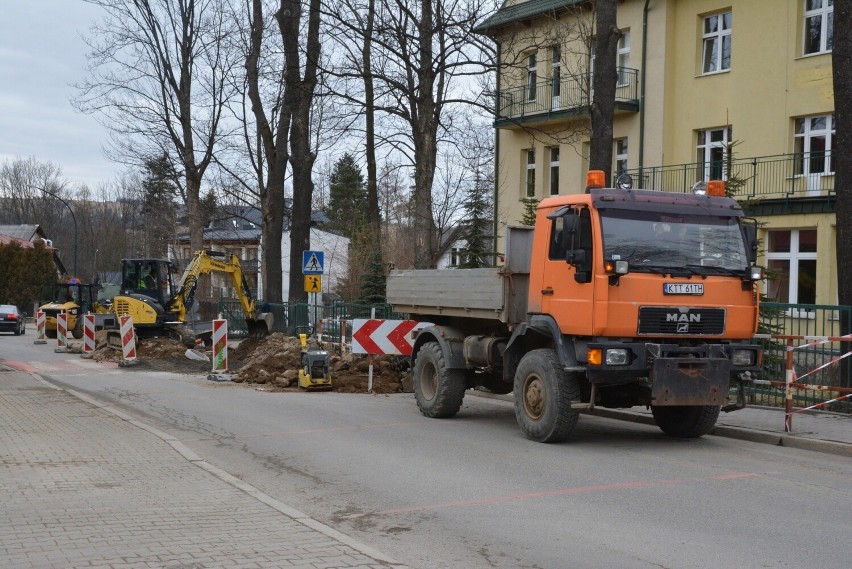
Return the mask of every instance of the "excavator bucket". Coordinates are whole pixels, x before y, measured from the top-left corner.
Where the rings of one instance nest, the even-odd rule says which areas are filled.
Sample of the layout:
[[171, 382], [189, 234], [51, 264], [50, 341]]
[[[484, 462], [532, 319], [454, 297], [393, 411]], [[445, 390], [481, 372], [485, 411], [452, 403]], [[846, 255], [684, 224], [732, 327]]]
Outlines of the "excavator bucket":
[[255, 318], [247, 318], [246, 321], [249, 337], [253, 337], [258, 338], [267, 336], [271, 333], [273, 324], [273, 317], [272, 313], [258, 313]]

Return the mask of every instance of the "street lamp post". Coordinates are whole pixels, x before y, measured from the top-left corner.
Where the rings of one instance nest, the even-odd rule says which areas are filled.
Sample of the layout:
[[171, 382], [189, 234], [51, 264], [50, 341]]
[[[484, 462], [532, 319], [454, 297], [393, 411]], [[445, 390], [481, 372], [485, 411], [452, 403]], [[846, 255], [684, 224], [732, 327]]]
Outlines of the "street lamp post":
[[77, 226], [76, 217], [70, 205], [62, 198], [58, 195], [44, 188], [35, 187], [39, 190], [60, 201], [64, 205], [66, 206], [71, 214], [74, 225], [74, 243], [73, 266], [73, 271], [75, 278], [77, 275], [77, 255], [78, 247]]

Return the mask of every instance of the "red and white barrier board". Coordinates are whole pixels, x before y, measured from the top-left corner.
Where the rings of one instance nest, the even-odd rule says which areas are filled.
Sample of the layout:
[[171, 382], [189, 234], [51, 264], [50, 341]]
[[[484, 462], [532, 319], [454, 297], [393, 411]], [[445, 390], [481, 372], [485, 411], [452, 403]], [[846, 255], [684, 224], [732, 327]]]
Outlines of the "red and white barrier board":
[[94, 352], [96, 347], [95, 332], [95, 316], [91, 314], [84, 315], [83, 340], [83, 353], [90, 353]]
[[122, 359], [125, 361], [134, 361], [137, 359], [135, 331], [134, 330], [132, 318], [129, 316], [120, 316], [120, 333], [122, 345]]
[[228, 372], [228, 331], [226, 319], [218, 319], [213, 321], [212, 341], [213, 347], [213, 361], [212, 372]]
[[46, 322], [46, 315], [43, 310], [38, 310], [36, 314], [36, 320], [35, 318], [36, 328], [36, 339], [34, 340], [34, 344], [46, 344], [45, 326]]
[[67, 348], [67, 313], [63, 310], [57, 314], [56, 324], [57, 326], [57, 344], [58, 348]]
[[408, 320], [353, 319], [352, 353], [369, 354], [411, 355], [413, 346], [413, 332], [432, 324]]

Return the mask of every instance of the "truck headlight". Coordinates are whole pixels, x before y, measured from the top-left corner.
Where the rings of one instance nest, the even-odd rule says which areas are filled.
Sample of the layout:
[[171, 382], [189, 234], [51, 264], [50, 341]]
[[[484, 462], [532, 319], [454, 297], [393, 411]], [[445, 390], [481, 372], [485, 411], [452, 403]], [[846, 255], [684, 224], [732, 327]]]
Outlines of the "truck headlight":
[[734, 366], [749, 367], [755, 365], [755, 351], [750, 349], [734, 349], [731, 359]]
[[607, 365], [627, 365], [629, 362], [629, 354], [627, 349], [607, 349], [605, 359]]

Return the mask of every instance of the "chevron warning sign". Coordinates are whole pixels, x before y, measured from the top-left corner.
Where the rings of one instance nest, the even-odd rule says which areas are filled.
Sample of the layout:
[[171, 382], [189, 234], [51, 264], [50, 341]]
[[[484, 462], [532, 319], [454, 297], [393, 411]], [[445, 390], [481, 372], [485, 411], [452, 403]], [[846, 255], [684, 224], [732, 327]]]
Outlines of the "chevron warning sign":
[[353, 319], [352, 353], [371, 354], [411, 355], [413, 346], [413, 332], [432, 324], [406, 320]]

